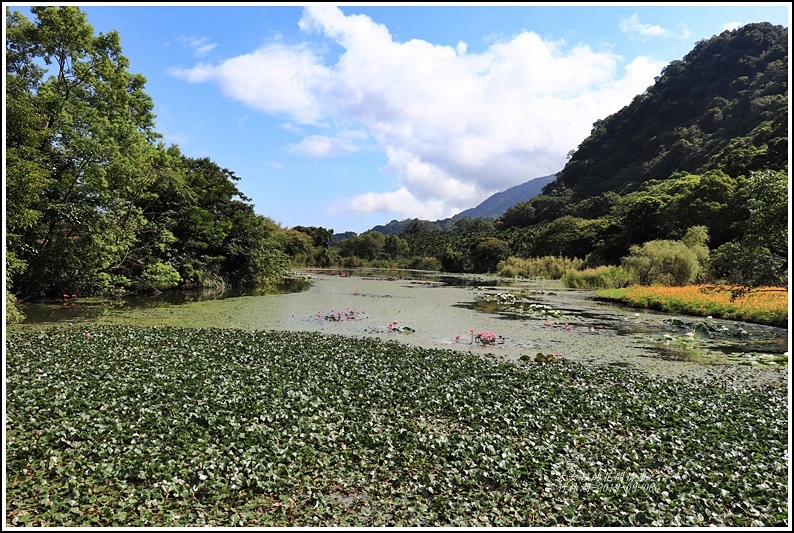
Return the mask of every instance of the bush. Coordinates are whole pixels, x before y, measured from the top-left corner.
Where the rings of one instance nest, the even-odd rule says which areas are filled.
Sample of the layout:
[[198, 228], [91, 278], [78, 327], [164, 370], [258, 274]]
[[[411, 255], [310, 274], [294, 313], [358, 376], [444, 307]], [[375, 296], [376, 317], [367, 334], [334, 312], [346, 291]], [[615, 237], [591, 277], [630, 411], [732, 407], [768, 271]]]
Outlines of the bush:
[[411, 259], [407, 266], [407, 268], [414, 270], [441, 270], [441, 262], [437, 258], [433, 257], [416, 257]]
[[606, 288], [623, 288], [637, 281], [636, 276], [630, 271], [618, 266], [601, 266], [593, 268], [587, 269], [580, 271], [568, 271], [561, 279], [562, 284], [569, 288], [592, 290]]
[[561, 257], [547, 256], [536, 258], [528, 258], [528, 259], [511, 256], [498, 264], [497, 269], [498, 275], [504, 277], [538, 278], [553, 279], [561, 279], [566, 272], [578, 270], [582, 268], [585, 261], [577, 258], [572, 259]]
[[6, 325], [20, 323], [24, 321], [25, 315], [19, 310], [15, 304], [16, 300], [15, 296], [7, 291], [6, 292], [6, 315], [5, 319]]
[[700, 271], [700, 264], [697, 252], [681, 242], [669, 240], [653, 240], [641, 245], [635, 245], [630, 248], [630, 255], [622, 260], [622, 267], [630, 272], [642, 284], [648, 285], [653, 284], [684, 286], [693, 283]]

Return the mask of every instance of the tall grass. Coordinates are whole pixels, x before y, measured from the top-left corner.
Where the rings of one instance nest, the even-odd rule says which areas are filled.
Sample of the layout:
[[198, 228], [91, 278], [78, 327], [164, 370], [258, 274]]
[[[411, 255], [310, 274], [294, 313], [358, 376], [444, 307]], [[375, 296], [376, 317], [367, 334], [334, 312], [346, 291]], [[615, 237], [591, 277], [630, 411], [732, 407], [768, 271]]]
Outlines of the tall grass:
[[561, 283], [565, 286], [570, 288], [591, 290], [595, 289], [610, 288], [623, 288], [636, 281], [636, 276], [629, 271], [619, 266], [600, 266], [579, 271], [569, 271], [564, 274], [561, 279]]
[[573, 258], [569, 258], [549, 256], [534, 258], [520, 258], [512, 256], [497, 264], [497, 273], [500, 277], [517, 278], [528, 278], [561, 279], [567, 272], [581, 269], [584, 264], [584, 260]]

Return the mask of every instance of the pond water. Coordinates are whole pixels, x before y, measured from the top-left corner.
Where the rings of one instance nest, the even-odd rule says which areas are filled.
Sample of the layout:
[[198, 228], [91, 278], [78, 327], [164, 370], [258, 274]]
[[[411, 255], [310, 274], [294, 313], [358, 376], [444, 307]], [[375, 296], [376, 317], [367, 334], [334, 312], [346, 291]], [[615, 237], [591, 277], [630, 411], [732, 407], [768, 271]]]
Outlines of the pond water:
[[[594, 301], [592, 291], [567, 289], [550, 280], [518, 280], [471, 275], [453, 275], [431, 271], [367, 269], [322, 270], [308, 268], [284, 285], [266, 294], [253, 292], [199, 293], [166, 293], [156, 296], [109, 300], [72, 299], [23, 305], [26, 323], [14, 327], [43, 326], [61, 322], [202, 327], [232, 327], [248, 329], [291, 329], [360, 336], [373, 335], [395, 340], [391, 325], [399, 323], [412, 333], [395, 339], [427, 347], [438, 347], [470, 350], [483, 347], [465, 345], [471, 330], [499, 332], [501, 342], [487, 353], [510, 360], [557, 352], [575, 360], [659, 370], [659, 362], [679, 362], [684, 365], [787, 367], [790, 336], [787, 329], [716, 319], [665, 314]], [[317, 318], [325, 313], [356, 309], [357, 320], [328, 322]]]
[[25, 315], [24, 325], [30, 325], [66, 322], [90, 321], [110, 315], [115, 311], [167, 307], [211, 300], [219, 300], [249, 296], [263, 296], [294, 293], [307, 290], [311, 285], [311, 281], [302, 277], [295, 277], [273, 286], [258, 288], [240, 288], [215, 291], [211, 290], [175, 291], [144, 295], [129, 295], [118, 299], [96, 298], [67, 298], [56, 300], [20, 303], [19, 307]]

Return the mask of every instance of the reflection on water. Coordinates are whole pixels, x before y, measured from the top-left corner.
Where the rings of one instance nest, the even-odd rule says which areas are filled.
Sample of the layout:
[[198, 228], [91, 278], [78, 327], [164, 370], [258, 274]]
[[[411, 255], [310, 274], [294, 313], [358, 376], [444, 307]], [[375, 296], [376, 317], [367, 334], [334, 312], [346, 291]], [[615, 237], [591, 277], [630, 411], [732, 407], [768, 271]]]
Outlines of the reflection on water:
[[140, 309], [164, 307], [202, 301], [247, 296], [260, 296], [270, 294], [286, 294], [300, 292], [308, 289], [312, 283], [308, 280], [299, 278], [290, 278], [282, 283], [259, 287], [229, 289], [221, 291], [211, 290], [195, 290], [173, 291], [147, 295], [131, 295], [116, 299], [82, 298], [18, 303], [19, 307], [25, 316], [24, 324], [41, 324], [55, 322], [69, 322], [96, 319], [122, 309]]

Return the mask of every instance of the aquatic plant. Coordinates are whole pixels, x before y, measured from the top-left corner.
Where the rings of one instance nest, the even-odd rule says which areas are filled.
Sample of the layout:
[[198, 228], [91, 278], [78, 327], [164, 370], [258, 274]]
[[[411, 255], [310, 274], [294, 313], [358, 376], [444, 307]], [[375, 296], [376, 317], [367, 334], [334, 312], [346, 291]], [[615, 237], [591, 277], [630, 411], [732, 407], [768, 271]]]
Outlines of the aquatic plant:
[[487, 360], [476, 353], [416, 348], [392, 341], [297, 332], [155, 327], [66, 326], [41, 330], [9, 331], [6, 337], [5, 499], [7, 525], [34, 527], [386, 527], [618, 527], [623, 526], [788, 527], [788, 391], [786, 386], [757, 388], [737, 382], [697, 382], [658, 377], [625, 369], [583, 366], [575, 363], [518, 365]]
[[534, 318], [563, 318], [563, 312], [550, 306], [527, 299], [522, 294], [518, 294], [511, 292], [498, 292], [493, 293], [477, 294], [477, 300], [481, 302], [488, 302], [494, 304], [493, 310], [497, 312], [508, 312]]

